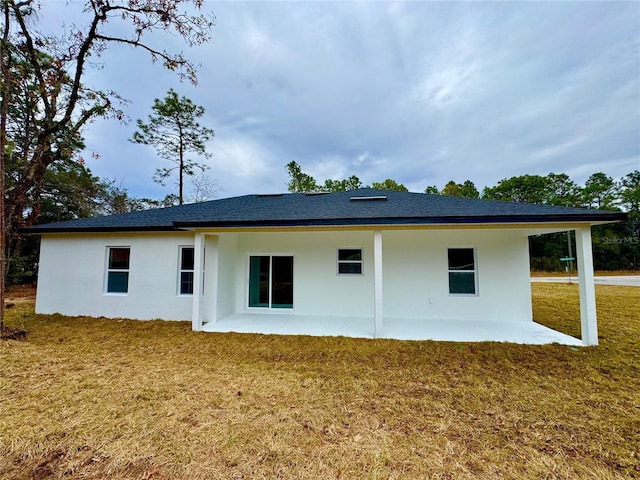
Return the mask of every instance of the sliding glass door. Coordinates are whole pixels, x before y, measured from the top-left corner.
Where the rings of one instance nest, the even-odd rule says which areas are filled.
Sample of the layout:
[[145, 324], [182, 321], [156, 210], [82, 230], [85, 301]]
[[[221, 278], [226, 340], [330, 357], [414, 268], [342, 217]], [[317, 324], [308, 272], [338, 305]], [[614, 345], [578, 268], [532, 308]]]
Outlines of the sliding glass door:
[[252, 308], [293, 308], [293, 256], [250, 256], [249, 263], [249, 291], [248, 306]]

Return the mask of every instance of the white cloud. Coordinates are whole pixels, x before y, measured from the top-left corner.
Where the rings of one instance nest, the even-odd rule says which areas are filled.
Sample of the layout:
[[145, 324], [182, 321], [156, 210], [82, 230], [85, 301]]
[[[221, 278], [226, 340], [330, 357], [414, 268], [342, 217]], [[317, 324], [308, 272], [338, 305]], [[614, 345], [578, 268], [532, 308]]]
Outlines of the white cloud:
[[229, 135], [215, 141], [215, 147], [210, 150], [215, 151], [214, 157], [210, 162], [213, 176], [220, 177], [219, 182], [228, 189], [233, 182], [241, 182], [254, 178], [261, 178], [267, 176], [270, 170], [270, 153], [249, 137], [238, 135]]
[[585, 140], [581, 137], [563, 143], [549, 146], [533, 152], [530, 156], [532, 160], [547, 159], [556, 159], [566, 153], [570, 149], [580, 144]]
[[418, 89], [418, 98], [434, 108], [439, 110], [459, 101], [461, 99], [470, 95], [474, 89], [473, 81], [477, 73], [475, 65], [472, 63], [467, 65], [456, 65], [442, 68], [442, 67], [437, 68], [435, 72], [427, 76], [422, 82]]

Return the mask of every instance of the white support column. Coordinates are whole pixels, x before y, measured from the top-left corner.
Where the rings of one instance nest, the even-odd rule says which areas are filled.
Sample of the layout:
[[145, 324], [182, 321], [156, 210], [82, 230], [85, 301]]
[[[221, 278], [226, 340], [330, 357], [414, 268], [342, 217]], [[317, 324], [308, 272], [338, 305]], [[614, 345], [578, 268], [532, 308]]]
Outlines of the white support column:
[[192, 316], [192, 331], [201, 331], [202, 327], [202, 307], [203, 285], [203, 278], [202, 274], [204, 266], [205, 233], [196, 232], [194, 242], [194, 276], [193, 283]]
[[218, 275], [219, 249], [219, 236], [209, 236], [207, 240], [208, 245], [205, 276], [206, 280], [205, 295], [206, 293], [206, 306], [208, 314], [206, 318], [207, 322], [215, 323], [217, 321], [218, 295], [218, 283], [219, 279]]
[[577, 264], [579, 276], [580, 307], [581, 321], [581, 331], [582, 341], [585, 346], [593, 346], [598, 345], [598, 336], [595, 292], [592, 250], [591, 231], [590, 227], [575, 230], [577, 257]]
[[380, 338], [383, 333], [383, 273], [382, 250], [383, 244], [381, 231], [375, 231], [374, 234], [374, 338]]

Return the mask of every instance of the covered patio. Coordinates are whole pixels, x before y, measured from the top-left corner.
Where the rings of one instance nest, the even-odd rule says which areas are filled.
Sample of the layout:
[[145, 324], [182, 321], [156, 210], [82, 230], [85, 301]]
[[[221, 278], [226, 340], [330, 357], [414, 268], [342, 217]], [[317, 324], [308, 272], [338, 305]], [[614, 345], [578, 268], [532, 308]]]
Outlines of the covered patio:
[[201, 330], [207, 332], [228, 332], [289, 335], [332, 336], [342, 336], [358, 338], [380, 338], [404, 340], [429, 340], [463, 342], [491, 341], [524, 344], [547, 344], [556, 343], [565, 345], [582, 346], [582, 341], [534, 322], [504, 322], [473, 320], [442, 320], [385, 318], [382, 334], [374, 335], [374, 320], [370, 317], [311, 316], [307, 315], [237, 313], [216, 322], [205, 323]]
[[[242, 307], [240, 303], [229, 308], [232, 313], [217, 317], [217, 298], [204, 303], [204, 295], [193, 295], [192, 323], [194, 331], [292, 335], [327, 336], [341, 336], [358, 338], [468, 342], [490, 341], [523, 344], [559, 344], [577, 346], [590, 346], [598, 344], [590, 228], [575, 228], [577, 266], [581, 274], [577, 279], [579, 287], [580, 305], [581, 338], [572, 337], [525, 318], [523, 313], [494, 315], [491, 310], [479, 314], [456, 310], [456, 304], [450, 304], [449, 310], [443, 309], [429, 318], [409, 318], [394, 314], [385, 314], [383, 279], [383, 232], [379, 229], [368, 233], [372, 236], [373, 251], [371, 297], [373, 305], [373, 316], [363, 316], [331, 313], [325, 314], [315, 314], [322, 306], [310, 313], [309, 308], [299, 313], [283, 308], [269, 308], [262, 312], [239, 311]], [[208, 232], [200, 232], [195, 234], [195, 263], [197, 271], [204, 271], [204, 248]], [[534, 233], [546, 233], [545, 229], [514, 229], [518, 234], [518, 238]], [[203, 275], [194, 275], [194, 292], [203, 292]], [[208, 258], [214, 260], [214, 264], [220, 260], [217, 248], [209, 248]], [[502, 302], [501, 292], [494, 292], [494, 297], [487, 297], [496, 304]], [[209, 288], [218, 289], [219, 277], [209, 277], [212, 284]], [[526, 287], [530, 285], [528, 260], [524, 274]], [[508, 285], [511, 297], [517, 290], [513, 282]], [[385, 274], [394, 269], [394, 262], [389, 262]], [[494, 282], [502, 282], [501, 278], [510, 278], [507, 273], [502, 277], [494, 278]], [[394, 251], [388, 250], [387, 256], [392, 258]], [[217, 246], [217, 238], [210, 246]], [[450, 294], [446, 298], [457, 298]], [[441, 296], [438, 301], [444, 302]]]

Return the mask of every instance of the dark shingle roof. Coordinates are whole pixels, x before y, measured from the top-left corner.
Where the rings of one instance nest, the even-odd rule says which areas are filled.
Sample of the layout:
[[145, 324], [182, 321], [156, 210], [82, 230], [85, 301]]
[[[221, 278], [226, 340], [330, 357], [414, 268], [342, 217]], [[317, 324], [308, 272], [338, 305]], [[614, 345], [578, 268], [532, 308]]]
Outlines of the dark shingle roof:
[[472, 199], [458, 197], [369, 189], [360, 189], [351, 191], [322, 194], [309, 194], [249, 195], [165, 208], [33, 226], [23, 230], [30, 233], [130, 231], [158, 231], [177, 230], [194, 227], [258, 227], [378, 225], [515, 223], [582, 222], [608, 222], [624, 220], [627, 214], [618, 212]]

